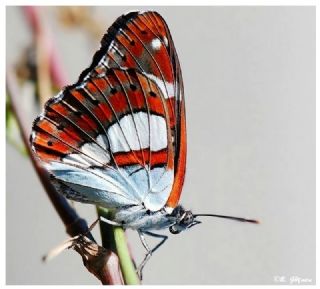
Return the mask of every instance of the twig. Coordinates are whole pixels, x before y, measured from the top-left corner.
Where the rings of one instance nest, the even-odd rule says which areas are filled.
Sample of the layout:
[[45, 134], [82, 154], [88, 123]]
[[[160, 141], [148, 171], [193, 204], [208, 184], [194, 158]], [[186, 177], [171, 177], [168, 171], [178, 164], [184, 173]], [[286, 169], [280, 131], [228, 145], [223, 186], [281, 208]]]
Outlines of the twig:
[[98, 246], [95, 242], [84, 219], [80, 218], [64, 197], [56, 191], [50, 180], [50, 176], [46, 170], [42, 168], [38, 161], [33, 154], [28, 143], [28, 135], [29, 127], [23, 110], [19, 104], [19, 97], [20, 95], [16, 78], [11, 69], [7, 69], [7, 76], [6, 81], [8, 93], [11, 101], [12, 110], [16, 117], [20, 130], [21, 135], [36, 171], [46, 191], [48, 196], [62, 221], [65, 225], [67, 233], [71, 236], [87, 235], [86, 242], [81, 242], [74, 246], [77, 252], [81, 254], [85, 265], [89, 271], [95, 275], [104, 284], [123, 284], [122, 279], [120, 274], [117, 274], [119, 266], [117, 255], [110, 251], [104, 251], [102, 247]]
[[120, 285], [124, 284], [119, 264], [119, 260], [116, 254], [110, 250], [105, 249], [105, 248], [100, 246], [93, 242], [85, 236], [81, 236], [73, 246], [73, 247], [83, 258], [84, 264], [88, 270], [97, 277], [101, 281], [103, 285]]
[[14, 74], [11, 69], [7, 69], [7, 87], [9, 96], [11, 100], [11, 104], [14, 115], [15, 114], [20, 130], [21, 136], [26, 147], [29, 155], [34, 166], [47, 193], [50, 199], [67, 229], [67, 233], [72, 236], [75, 236], [79, 234], [84, 233], [88, 231], [88, 227], [85, 220], [81, 219], [74, 210], [69, 204], [64, 197], [57, 192], [51, 182], [50, 177], [47, 171], [41, 167], [31, 151], [29, 144], [29, 126], [24, 114], [23, 110], [19, 104], [19, 91], [16, 78]]

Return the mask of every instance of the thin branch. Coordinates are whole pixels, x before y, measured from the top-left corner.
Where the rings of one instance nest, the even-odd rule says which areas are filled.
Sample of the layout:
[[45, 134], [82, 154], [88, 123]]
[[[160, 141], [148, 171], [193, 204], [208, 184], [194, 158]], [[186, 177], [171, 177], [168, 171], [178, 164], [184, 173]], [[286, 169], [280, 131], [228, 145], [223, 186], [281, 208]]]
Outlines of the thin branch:
[[93, 242], [88, 238], [81, 235], [77, 241], [73, 244], [73, 248], [83, 257], [84, 264], [88, 270], [90, 272], [96, 276], [101, 281], [103, 285], [122, 285], [124, 284], [119, 264], [119, 260], [116, 254], [111, 251], [104, 248], [105, 247], [100, 246]]
[[30, 148], [28, 140], [29, 138], [29, 126], [22, 108], [19, 104], [19, 96], [21, 96], [15, 75], [11, 69], [7, 69], [7, 75], [6, 82], [9, 98], [10, 96], [11, 102], [12, 110], [16, 117], [20, 130], [21, 136], [24, 142], [34, 167], [45, 189], [49, 198], [66, 228], [67, 233], [71, 236], [81, 236], [85, 235], [89, 237], [85, 239], [86, 242], [75, 243], [74, 247], [77, 252], [81, 254], [85, 265], [89, 271], [95, 275], [104, 284], [123, 284], [121, 276], [118, 269], [119, 268], [119, 264], [117, 255], [111, 251], [107, 251], [95, 243], [85, 220], [79, 217], [75, 210], [72, 208], [64, 197], [56, 191], [55, 187], [51, 183], [49, 174], [39, 163], [32, 152]]
[[19, 98], [20, 94], [16, 78], [12, 70], [8, 69], [7, 72], [7, 87], [9, 96], [11, 100], [11, 106], [14, 114], [15, 114], [20, 130], [21, 136], [26, 147], [29, 155], [36, 171], [37, 172], [44, 187], [51, 201], [58, 213], [61, 219], [65, 225], [67, 229], [67, 233], [72, 236], [88, 232], [88, 227], [84, 219], [79, 218], [79, 217], [73, 208], [69, 204], [63, 196], [58, 193], [50, 181], [50, 177], [47, 171], [40, 165], [31, 151], [29, 144], [29, 134], [30, 126], [28, 122], [25, 117], [24, 111], [19, 103]]

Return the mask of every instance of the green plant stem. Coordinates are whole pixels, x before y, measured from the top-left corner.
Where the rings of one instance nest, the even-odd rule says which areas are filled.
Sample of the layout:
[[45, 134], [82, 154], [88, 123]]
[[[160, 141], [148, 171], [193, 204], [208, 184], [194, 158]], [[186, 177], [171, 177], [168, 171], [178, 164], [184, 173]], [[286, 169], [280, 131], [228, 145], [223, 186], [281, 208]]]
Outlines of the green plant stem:
[[[131, 258], [124, 230], [120, 227], [110, 225], [104, 222], [100, 222], [100, 227], [103, 247], [108, 246], [107, 248], [115, 252], [119, 256], [119, 261], [125, 284], [128, 285], [140, 285], [140, 280], [136, 272], [136, 270]], [[98, 215], [108, 219], [112, 218], [113, 213], [109, 210], [105, 209], [106, 208], [97, 207]]]
[[131, 259], [126, 240], [126, 238], [124, 230], [120, 227], [114, 227], [113, 230], [115, 241], [116, 246], [121, 268], [123, 275], [125, 283], [125, 284], [130, 285], [136, 285], [140, 284], [140, 281], [138, 276], [137, 275], [135, 267]]

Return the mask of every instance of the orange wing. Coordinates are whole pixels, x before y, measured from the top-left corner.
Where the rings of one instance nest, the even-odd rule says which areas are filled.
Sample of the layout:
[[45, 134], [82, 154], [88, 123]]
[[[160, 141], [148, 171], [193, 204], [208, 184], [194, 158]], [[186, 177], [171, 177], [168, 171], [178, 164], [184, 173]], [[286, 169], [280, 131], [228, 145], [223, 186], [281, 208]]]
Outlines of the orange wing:
[[[84, 70], [75, 84], [67, 87], [56, 97], [49, 100], [42, 115], [35, 120], [31, 140], [32, 149], [47, 166], [58, 182], [62, 183], [64, 188], [68, 188], [68, 193], [62, 191], [68, 198], [97, 204], [99, 197], [86, 191], [82, 188], [89, 185], [83, 182], [82, 171], [90, 184], [95, 185], [96, 175], [88, 178], [100, 168], [107, 174], [112, 173], [113, 190], [119, 195], [123, 188], [132, 187], [129, 192], [135, 196], [127, 199], [143, 202], [149, 201], [151, 207], [155, 210], [162, 204], [173, 208], [177, 205], [183, 185], [186, 162], [186, 127], [182, 77], [178, 58], [168, 26], [157, 12], [132, 12], [118, 18], [102, 39], [100, 50], [95, 53], [91, 66]], [[152, 191], [149, 183], [153, 183], [159, 195], [158, 199], [147, 195]], [[139, 170], [146, 171], [146, 178], [140, 173], [140, 180], [130, 179]], [[67, 172], [63, 174], [63, 165], [68, 165]], [[145, 193], [136, 192], [148, 186]], [[162, 176], [158, 173], [159, 168], [163, 168]], [[172, 172], [174, 177], [167, 176], [167, 172]], [[121, 199], [121, 204], [127, 202]], [[157, 203], [154, 207], [151, 202]], [[76, 172], [72, 172], [72, 166]], [[163, 186], [158, 185], [163, 182]]]

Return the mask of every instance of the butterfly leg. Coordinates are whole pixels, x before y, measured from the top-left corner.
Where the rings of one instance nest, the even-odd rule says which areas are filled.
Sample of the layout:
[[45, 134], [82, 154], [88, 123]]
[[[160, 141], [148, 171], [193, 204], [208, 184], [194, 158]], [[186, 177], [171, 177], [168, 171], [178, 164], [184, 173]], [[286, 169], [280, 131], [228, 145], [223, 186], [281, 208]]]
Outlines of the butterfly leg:
[[100, 216], [99, 219], [100, 220], [110, 225], [115, 226], [122, 226], [122, 224], [115, 222], [106, 218], [102, 216]]
[[[139, 237], [145, 249], [146, 249], [147, 253], [144, 259], [137, 269], [137, 272], [141, 280], [142, 280], [142, 271], [147, 262], [150, 258], [152, 254], [153, 253], [167, 240], [168, 236], [154, 233], [147, 231], [138, 231]], [[148, 235], [157, 238], [162, 238], [162, 240], [152, 249], [150, 249], [145, 239], [145, 235]]]
[[[81, 234], [71, 237], [67, 239], [62, 243], [48, 252], [47, 254], [42, 257], [42, 259], [45, 263], [46, 262], [52, 259], [61, 253], [63, 250], [68, 249], [73, 247], [76, 241], [82, 237], [87, 236], [92, 230], [95, 227], [99, 220], [99, 218], [98, 218], [90, 225], [87, 231]], [[88, 236], [89, 238], [91, 237], [89, 236]]]

